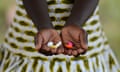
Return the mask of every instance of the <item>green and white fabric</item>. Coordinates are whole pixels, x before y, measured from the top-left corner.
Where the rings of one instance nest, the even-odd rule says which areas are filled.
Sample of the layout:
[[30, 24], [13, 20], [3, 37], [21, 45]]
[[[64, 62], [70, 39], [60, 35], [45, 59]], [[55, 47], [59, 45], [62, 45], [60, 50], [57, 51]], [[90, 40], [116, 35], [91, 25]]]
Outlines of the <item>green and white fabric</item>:
[[[0, 58], [2, 62], [1, 63], [0, 68], [0, 72], [120, 72], [120, 70], [118, 62], [108, 43], [107, 39], [102, 29], [99, 17], [99, 7], [97, 6], [94, 12], [86, 22], [87, 23], [83, 24], [83, 28], [88, 32], [88, 43], [89, 49], [86, 54], [76, 57], [65, 55], [60, 55], [46, 56], [37, 52], [35, 49], [34, 41], [34, 37], [37, 32], [37, 30], [32, 21], [27, 14], [25, 10], [23, 5], [22, 0], [16, 0], [17, 3], [15, 16], [13, 21], [7, 33], [6, 32], [5, 40], [3, 43], [0, 48]], [[59, 31], [61, 30], [61, 29], [64, 25], [66, 20], [70, 14], [73, 4], [74, 0], [47, 0], [48, 5], [49, 9], [48, 9], [50, 17], [55, 29]]]

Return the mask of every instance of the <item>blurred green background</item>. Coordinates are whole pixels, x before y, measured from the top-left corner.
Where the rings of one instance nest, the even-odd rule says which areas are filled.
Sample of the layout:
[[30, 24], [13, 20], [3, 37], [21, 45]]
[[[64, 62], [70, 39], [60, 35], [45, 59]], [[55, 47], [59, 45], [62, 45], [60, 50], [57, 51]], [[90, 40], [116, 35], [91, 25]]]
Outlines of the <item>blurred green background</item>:
[[[108, 38], [110, 45], [115, 53], [119, 61], [120, 61], [120, 51], [119, 53], [120, 49], [119, 45], [120, 41], [120, 31], [119, 33], [120, 29], [120, 23], [119, 25], [120, 21], [120, 13], [119, 15], [120, 11], [120, 4], [119, 6], [120, 0], [100, 0], [100, 8], [101, 22], [103, 26], [103, 28]], [[1, 44], [4, 38], [4, 35], [7, 30], [6, 18], [4, 17], [6, 17], [6, 13], [10, 7], [10, 6], [15, 5], [15, 0], [0, 0], [0, 42]]]

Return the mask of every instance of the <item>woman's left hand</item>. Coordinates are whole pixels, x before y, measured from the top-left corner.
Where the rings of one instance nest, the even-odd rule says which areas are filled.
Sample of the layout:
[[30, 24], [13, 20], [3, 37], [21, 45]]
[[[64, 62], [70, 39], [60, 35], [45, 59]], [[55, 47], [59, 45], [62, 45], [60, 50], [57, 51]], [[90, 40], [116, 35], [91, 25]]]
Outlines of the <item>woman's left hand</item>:
[[[81, 54], [84, 54], [87, 50], [88, 49], [87, 42], [87, 32], [83, 29], [77, 26], [73, 25], [68, 25], [70, 26], [65, 26], [61, 31], [61, 36], [63, 44], [65, 48], [65, 54], [70, 55], [77, 56]], [[67, 48], [66, 45], [67, 44], [69, 43], [72, 43], [73, 44], [73, 48]]]

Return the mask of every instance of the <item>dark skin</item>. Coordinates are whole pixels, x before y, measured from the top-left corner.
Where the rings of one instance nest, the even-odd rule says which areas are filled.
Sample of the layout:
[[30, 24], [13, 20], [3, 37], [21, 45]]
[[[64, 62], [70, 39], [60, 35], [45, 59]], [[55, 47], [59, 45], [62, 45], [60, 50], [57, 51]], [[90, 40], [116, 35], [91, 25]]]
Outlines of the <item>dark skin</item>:
[[63, 45], [67, 44], [68, 42], [72, 42], [74, 46], [72, 49], [65, 48], [64, 51], [65, 54], [70, 55], [78, 56], [80, 54], [84, 54], [87, 50], [88, 49], [87, 44], [87, 34], [85, 30], [75, 25], [69, 25], [71, 26], [67, 26], [63, 28], [61, 32], [61, 36], [63, 43]]
[[37, 33], [35, 41], [36, 41], [36, 49], [40, 52], [46, 55], [50, 55], [57, 54], [59, 53], [57, 52], [62, 53], [64, 52], [64, 50], [63, 46], [61, 46], [57, 49], [49, 48], [47, 45], [47, 43], [51, 41], [55, 43], [54, 44], [58, 43], [60, 40], [61, 42], [61, 40], [60, 36], [56, 30], [52, 29], [44, 29], [42, 30], [41, 30]]
[[[67, 21], [66, 22], [65, 27], [61, 30], [61, 34], [59, 35], [55, 29], [54, 29], [50, 20], [50, 18], [48, 12], [48, 6], [46, 0], [23, 0], [23, 3], [29, 16], [30, 16], [32, 20], [36, 26], [38, 30], [38, 32], [35, 38], [36, 45], [36, 49], [40, 52], [46, 55], [60, 54], [63, 53], [63, 54], [77, 56], [86, 52], [88, 48], [87, 43], [87, 35], [86, 31], [82, 28], [82, 23], [83, 25], [86, 21], [88, 19], [95, 9], [97, 5], [99, 0], [75, 0], [74, 4], [73, 5], [72, 11]], [[52, 42], [56, 43], [58, 42], [62, 40], [63, 46], [61, 45], [58, 49], [52, 49], [47, 47], [46, 44], [50, 41], [54, 41]], [[68, 49], [64, 47], [64, 46], [67, 42], [71, 41], [74, 43], [74, 47], [72, 49]]]
[[35, 40], [36, 50], [40, 51], [39, 52], [44, 54], [47, 55], [57, 54], [57, 50], [58, 51], [62, 53], [63, 53], [63, 48], [62, 46], [57, 49], [61, 49], [60, 51], [55, 49], [52, 49], [46, 46], [46, 45], [49, 41], [53, 41], [55, 44], [55, 42], [58, 43], [56, 42], [61, 41], [61, 39], [58, 33], [55, 29], [54, 30], [48, 14], [48, 6], [46, 0], [34, 0], [36, 1], [32, 0], [23, 0], [23, 3], [29, 16], [30, 16], [36, 27], [38, 31], [37, 36], [36, 34]]

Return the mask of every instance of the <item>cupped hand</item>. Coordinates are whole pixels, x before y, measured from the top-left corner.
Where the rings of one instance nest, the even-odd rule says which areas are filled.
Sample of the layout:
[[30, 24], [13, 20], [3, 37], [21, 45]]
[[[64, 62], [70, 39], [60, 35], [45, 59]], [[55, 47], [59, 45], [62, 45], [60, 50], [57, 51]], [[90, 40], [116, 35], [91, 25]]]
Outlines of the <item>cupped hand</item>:
[[[87, 50], [88, 49], [87, 42], [87, 32], [83, 29], [77, 26], [73, 25], [68, 25], [70, 26], [65, 26], [61, 31], [61, 37], [64, 47], [65, 48], [64, 53], [71, 56], [71, 55], [76, 56], [81, 55], [79, 54], [84, 54]], [[71, 48], [67, 48], [66, 45], [67, 44], [69, 43], [70, 41], [73, 45], [73, 47]]]
[[52, 29], [42, 29], [44, 30], [40, 30], [35, 37], [35, 42], [36, 50], [40, 51], [39, 52], [44, 54], [47, 55], [59, 54], [64, 52], [64, 49], [62, 45], [61, 45], [57, 48], [51, 48], [47, 46], [48, 42], [53, 42], [54, 44], [54, 45], [61, 41], [61, 40], [60, 36], [56, 30]]

